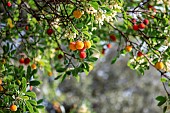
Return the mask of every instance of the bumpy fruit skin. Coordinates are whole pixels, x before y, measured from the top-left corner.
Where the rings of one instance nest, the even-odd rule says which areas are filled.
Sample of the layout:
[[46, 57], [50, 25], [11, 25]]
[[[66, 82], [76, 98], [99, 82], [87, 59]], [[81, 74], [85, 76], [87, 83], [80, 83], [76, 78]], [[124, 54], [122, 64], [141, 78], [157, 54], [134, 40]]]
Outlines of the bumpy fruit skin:
[[132, 47], [133, 46], [129, 45], [125, 47], [125, 50], [128, 52], [132, 51]]
[[25, 66], [26, 65], [30, 63], [30, 59], [29, 58], [25, 58], [24, 61]]
[[73, 51], [77, 50], [76, 46], [76, 42], [71, 42], [69, 45], [69, 49]]
[[139, 57], [143, 56], [143, 53], [140, 51], [138, 51], [137, 56]]
[[24, 64], [24, 60], [26, 60], [24, 58], [20, 58], [19, 60], [20, 64]]
[[148, 19], [144, 19], [143, 22], [146, 26], [147, 25], [149, 24], [149, 20]]
[[50, 28], [47, 30], [47, 33], [50, 37], [54, 31], [52, 31], [54, 30]]
[[33, 70], [37, 68], [36, 64], [32, 64], [31, 67]]
[[78, 40], [77, 42], [76, 40], [76, 49], [81, 50], [79, 49], [83, 49], [84, 45], [84, 43], [83, 42]]
[[133, 26], [133, 30], [137, 31], [138, 29], [139, 31], [139, 28], [137, 24], [134, 24]]
[[114, 42], [116, 42], [116, 36], [112, 34], [111, 36], [110, 34], [110, 39]]
[[52, 76], [52, 72], [48, 72], [48, 76]]
[[73, 16], [78, 19], [79, 18], [81, 18], [82, 14], [83, 13], [79, 10], [75, 10], [73, 13]]
[[84, 46], [87, 50], [88, 49], [91, 47], [91, 42], [89, 41], [84, 41]]
[[82, 59], [86, 58], [86, 52], [80, 52], [79, 57], [80, 55], [81, 60]]
[[2, 92], [4, 90], [2, 86], [0, 84], [0, 92]]
[[12, 6], [11, 2], [8, 1], [7, 4], [8, 7], [11, 7]]
[[160, 70], [164, 68], [164, 66], [163, 62], [158, 62], [155, 64], [155, 68]]
[[137, 26], [141, 29], [144, 29], [145, 28], [145, 24], [143, 23], [141, 23]]
[[17, 111], [17, 106], [13, 104], [10, 106], [10, 110], [13, 111]]
[[113, 46], [109, 43], [108, 45], [107, 43], [107, 47], [110, 48]]

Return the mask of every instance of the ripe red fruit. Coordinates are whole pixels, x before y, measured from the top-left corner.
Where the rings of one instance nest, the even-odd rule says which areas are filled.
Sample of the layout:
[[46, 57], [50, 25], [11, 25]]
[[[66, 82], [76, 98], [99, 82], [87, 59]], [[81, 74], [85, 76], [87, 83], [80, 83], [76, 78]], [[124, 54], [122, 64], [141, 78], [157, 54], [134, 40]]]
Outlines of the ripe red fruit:
[[148, 5], [148, 9], [152, 9], [154, 7], [152, 5]]
[[143, 53], [140, 51], [138, 51], [137, 56], [139, 57], [143, 56]]
[[11, 7], [12, 5], [10, 1], [8, 1], [7, 4], [8, 7]]
[[107, 43], [107, 47], [110, 48], [113, 46], [109, 43], [108, 45]]
[[105, 49], [103, 47], [102, 52], [103, 56], [105, 53]]
[[145, 24], [143, 23], [141, 23], [137, 26], [141, 29], [144, 29], [145, 28]]
[[148, 19], [144, 19], [143, 22], [146, 26], [147, 25], [149, 24], [149, 20]]
[[34, 86], [30, 86], [30, 91], [32, 91], [33, 87]]
[[20, 64], [23, 64], [24, 62], [24, 58], [20, 58], [19, 60]]
[[138, 29], [139, 31], [139, 28], [137, 24], [134, 24], [133, 26], [133, 30], [137, 31]]
[[134, 23], [136, 23], [136, 19], [133, 18], [132, 21], [132, 23], [136, 24]]
[[26, 27], [25, 25], [25, 30], [28, 30], [29, 29], [28, 24]]
[[30, 63], [30, 59], [29, 58], [25, 58], [24, 61], [25, 66], [26, 65]]
[[115, 42], [116, 40], [116, 36], [112, 34], [111, 36], [110, 34], [110, 39]]
[[86, 50], [85, 45], [82, 49], [77, 49], [81, 52], [82, 52]]
[[84, 52], [80, 52], [79, 57], [80, 55], [81, 60], [82, 59], [86, 58], [86, 52], [82, 51]]
[[49, 28], [47, 31], [47, 33], [50, 37], [53, 32], [54, 32], [53, 29]]
[[60, 59], [64, 57], [62, 56], [64, 55], [60, 54], [58, 55], [58, 59]]

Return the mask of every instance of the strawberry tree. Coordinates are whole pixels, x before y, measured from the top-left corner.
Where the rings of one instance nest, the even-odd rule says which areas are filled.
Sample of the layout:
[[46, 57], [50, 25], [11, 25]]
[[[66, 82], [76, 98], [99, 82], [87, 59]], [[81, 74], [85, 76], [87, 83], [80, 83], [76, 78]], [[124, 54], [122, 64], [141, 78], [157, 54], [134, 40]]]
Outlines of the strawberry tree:
[[111, 48], [112, 44], [116, 45], [118, 53], [111, 63], [115, 63], [117, 59], [120, 55], [129, 55], [129, 60], [128, 65], [131, 69], [135, 70], [140, 74], [144, 74], [145, 70], [148, 70], [152, 65], [160, 74], [161, 81], [164, 87], [166, 94], [165, 96], [159, 96], [155, 99], [159, 100], [158, 106], [163, 106], [164, 113], [169, 105], [170, 94], [167, 90], [170, 78], [168, 75], [169, 69], [169, 55], [170, 51], [169, 47], [170, 27], [170, 21], [169, 10], [170, 4], [168, 0], [148, 0], [144, 1], [135, 0], [131, 2], [120, 0], [19, 0], [11, 1], [3, 0], [0, 4], [1, 23], [0, 24], [0, 58], [1, 62], [0, 69], [0, 102], [2, 103], [0, 106], [2, 112], [16, 111], [17, 112], [39, 112], [38, 109], [43, 107], [41, 104], [42, 100], [37, 100], [35, 92], [32, 91], [32, 86], [38, 87], [42, 83], [39, 79], [42, 77], [40, 73], [42, 72], [50, 76], [55, 75], [55, 80], [59, 80], [63, 81], [67, 76], [72, 76], [79, 80], [79, 74], [83, 72], [87, 74], [90, 70], [90, 64], [95, 62], [98, 58], [99, 54], [105, 54], [105, 50]]

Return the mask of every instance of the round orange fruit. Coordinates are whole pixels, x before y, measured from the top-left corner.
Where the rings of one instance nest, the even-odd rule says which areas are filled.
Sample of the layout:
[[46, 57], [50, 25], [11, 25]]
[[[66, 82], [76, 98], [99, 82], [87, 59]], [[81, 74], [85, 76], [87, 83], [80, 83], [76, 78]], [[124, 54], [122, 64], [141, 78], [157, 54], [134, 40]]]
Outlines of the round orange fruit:
[[69, 49], [73, 51], [76, 50], [77, 50], [76, 47], [76, 42], [71, 42], [69, 45]]
[[17, 111], [17, 106], [13, 104], [10, 106], [10, 110], [13, 111]]
[[164, 68], [164, 66], [163, 62], [158, 62], [155, 64], [155, 68], [160, 70]]
[[0, 84], [0, 92], [4, 90], [2, 86]]
[[128, 52], [132, 51], [132, 47], [133, 46], [129, 45], [125, 47], [125, 50]]
[[36, 69], [36, 67], [37, 69], [36, 64], [32, 64], [31, 67], [32, 69]]
[[86, 49], [89, 49], [91, 46], [91, 42], [89, 41], [84, 41], [84, 45]]
[[81, 18], [82, 14], [83, 13], [79, 10], [75, 10], [73, 13], [73, 16], [78, 19], [79, 18]]
[[83, 49], [84, 45], [85, 44], [81, 41], [80, 40], [76, 41], [76, 49], [80, 49], [78, 50]]

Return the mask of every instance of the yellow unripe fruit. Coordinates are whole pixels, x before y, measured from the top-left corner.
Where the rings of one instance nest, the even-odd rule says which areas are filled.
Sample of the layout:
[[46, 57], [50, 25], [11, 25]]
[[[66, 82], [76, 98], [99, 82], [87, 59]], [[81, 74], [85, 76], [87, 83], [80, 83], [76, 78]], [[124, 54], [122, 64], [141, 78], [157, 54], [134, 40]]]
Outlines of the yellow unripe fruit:
[[52, 72], [48, 72], [48, 76], [52, 76]]
[[158, 62], [155, 64], [155, 68], [160, 70], [164, 68], [164, 66], [163, 62]]
[[91, 47], [91, 42], [89, 41], [85, 41], [84, 44], [85, 48], [88, 49]]
[[132, 51], [132, 47], [133, 46], [129, 45], [125, 47], [125, 50], [128, 52]]
[[76, 50], [77, 50], [76, 47], [76, 42], [71, 42], [69, 45], [69, 49], [73, 51]]
[[36, 67], [37, 69], [36, 64], [32, 64], [31, 67], [32, 69], [36, 69]]
[[10, 106], [10, 110], [13, 111], [17, 111], [17, 106], [13, 104], [13, 105]]
[[0, 84], [0, 92], [4, 90], [2, 86]]
[[75, 10], [73, 13], [73, 16], [76, 18], [81, 18], [82, 14], [83, 13], [79, 10]]
[[84, 45], [84, 43], [83, 42], [78, 40], [76, 43], [76, 48], [79, 49], [83, 49]]

